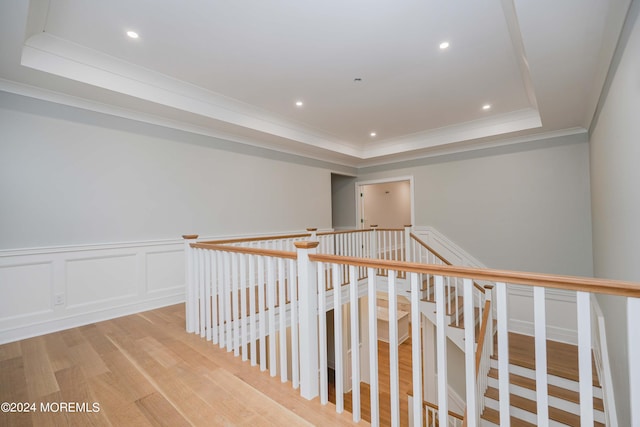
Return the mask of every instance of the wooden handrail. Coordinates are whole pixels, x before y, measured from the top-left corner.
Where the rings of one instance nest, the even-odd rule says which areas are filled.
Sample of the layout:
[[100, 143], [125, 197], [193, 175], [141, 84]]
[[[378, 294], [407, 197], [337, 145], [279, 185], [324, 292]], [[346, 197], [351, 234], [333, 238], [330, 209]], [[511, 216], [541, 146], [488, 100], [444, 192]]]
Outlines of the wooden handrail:
[[275, 236], [250, 237], [246, 238], [242, 238], [228, 239], [209, 241], [199, 242], [200, 243], [213, 244], [217, 245], [238, 243], [242, 243], [256, 241], [276, 240], [283, 239], [301, 238], [305, 237], [309, 237], [312, 235], [309, 233], [302, 234], [295, 234]]
[[194, 248], [223, 251], [230, 252], [264, 256], [289, 259], [297, 259], [297, 254], [296, 252], [259, 248], [245, 247], [231, 246], [223, 244], [216, 244], [205, 242], [200, 243], [192, 243], [190, 246]]
[[486, 335], [489, 315], [491, 308], [491, 300], [486, 300], [485, 302], [483, 314], [476, 351], [475, 360], [475, 367], [476, 381], [478, 377], [479, 369], [482, 357], [482, 352], [485, 338], [487, 339]]
[[[447, 265], [454, 265], [447, 260], [425, 242], [412, 232], [409, 236], [412, 238], [419, 244], [432, 253]], [[482, 293], [486, 293], [485, 288], [474, 281], [473, 283], [475, 288]]]
[[433, 254], [444, 263], [447, 265], [454, 265], [446, 259], [426, 243], [416, 235], [414, 233], [410, 233], [410, 237], [414, 239], [415, 241], [426, 249]]
[[525, 272], [444, 265], [412, 263], [400, 261], [371, 259], [320, 254], [311, 254], [308, 259], [315, 261], [381, 269], [456, 277], [533, 286], [540, 286], [549, 288], [598, 293], [640, 298], [640, 283], [603, 279]]
[[317, 233], [317, 236], [338, 235], [336, 234], [359, 233], [371, 232], [371, 230], [369, 229], [354, 229], [352, 230], [345, 230], [333, 231], [323, 232]]

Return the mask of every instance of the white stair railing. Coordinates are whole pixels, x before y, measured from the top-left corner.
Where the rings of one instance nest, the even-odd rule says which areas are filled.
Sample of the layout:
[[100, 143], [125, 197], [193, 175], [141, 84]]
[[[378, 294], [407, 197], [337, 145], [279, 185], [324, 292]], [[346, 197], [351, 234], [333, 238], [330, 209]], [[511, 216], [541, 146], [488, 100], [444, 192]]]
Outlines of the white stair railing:
[[[380, 407], [385, 404], [391, 414], [390, 425], [401, 425], [401, 403], [397, 384], [408, 374], [399, 367], [397, 307], [393, 300], [403, 276], [411, 285], [411, 381], [414, 398], [410, 409], [415, 425], [423, 425], [422, 352], [420, 285], [424, 276], [434, 277], [437, 312], [436, 320], [438, 380], [438, 423], [442, 426], [449, 424], [446, 344], [449, 321], [444, 317], [446, 301], [445, 280], [461, 283], [466, 302], [463, 309], [465, 339], [471, 349], [475, 340], [475, 308], [469, 296], [476, 288], [473, 282], [496, 281], [495, 296], [486, 299], [496, 305], [497, 319], [498, 373], [500, 385], [500, 426], [510, 425], [508, 320], [507, 289], [510, 283], [544, 289], [563, 289], [577, 292], [581, 421], [584, 426], [593, 424], [593, 409], [591, 367], [591, 291], [626, 297], [628, 302], [629, 361], [640, 360], [640, 339], [636, 326], [640, 321], [640, 284], [594, 279], [462, 267], [317, 253], [318, 242], [309, 242], [307, 237], [294, 243], [297, 252], [256, 247], [240, 242], [230, 244], [196, 243], [197, 236], [185, 236], [186, 288], [186, 329], [241, 357], [300, 388], [301, 395], [309, 400], [321, 394], [320, 403], [327, 403], [326, 338], [318, 339], [327, 332], [325, 311], [334, 308], [336, 411], [343, 411], [345, 376], [350, 378], [353, 419], [360, 420], [360, 386], [363, 381], [375, 381], [380, 368], [378, 357], [378, 331], [371, 318], [363, 323], [365, 316], [373, 317], [377, 293], [382, 285], [389, 291], [390, 389], [384, 394], [380, 384], [371, 387], [371, 425], [381, 424]], [[545, 305], [544, 293], [536, 290], [535, 307], [536, 352], [545, 351], [544, 321]], [[482, 411], [481, 386], [467, 388], [467, 414], [476, 424]], [[538, 425], [544, 425], [550, 421], [544, 411], [546, 366], [542, 361], [538, 365], [537, 389], [542, 391], [538, 411]], [[484, 339], [479, 365], [474, 357], [465, 357], [465, 371], [467, 376], [484, 375], [482, 360], [490, 350], [491, 339]], [[632, 423], [638, 423], [640, 415], [632, 403], [640, 392], [640, 373], [632, 366], [629, 380]], [[341, 243], [344, 247], [363, 245], [356, 237], [351, 242]], [[483, 315], [489, 318], [493, 310], [483, 307]], [[365, 309], [360, 303], [362, 296], [369, 298]], [[377, 243], [379, 230], [369, 233]], [[348, 280], [344, 283], [341, 271], [348, 271]], [[361, 348], [361, 339], [369, 342], [369, 348]], [[386, 401], [381, 400], [381, 395], [392, 396]], [[365, 278], [361, 278], [360, 270], [366, 270]], [[350, 347], [347, 352], [341, 346], [345, 343]], [[351, 339], [343, 340], [344, 332]]]

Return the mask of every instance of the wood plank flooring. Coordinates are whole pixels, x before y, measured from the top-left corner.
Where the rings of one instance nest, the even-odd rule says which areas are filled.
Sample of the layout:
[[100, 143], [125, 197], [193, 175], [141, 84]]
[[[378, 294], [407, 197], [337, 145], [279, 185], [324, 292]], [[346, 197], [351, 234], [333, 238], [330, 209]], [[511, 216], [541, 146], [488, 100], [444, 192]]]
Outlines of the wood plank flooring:
[[[275, 426], [354, 425], [350, 413], [336, 414], [334, 405], [322, 406], [317, 398], [307, 402], [290, 385], [274, 378], [198, 336], [184, 332], [184, 304], [172, 306], [11, 343], [0, 346], [0, 402], [21, 402], [36, 403], [37, 411], [28, 413], [0, 413], [0, 426]], [[55, 405], [64, 402], [86, 403], [91, 410], [95, 402], [100, 411], [42, 411], [41, 404]]]
[[[411, 348], [411, 337], [398, 346], [399, 377], [400, 417], [400, 426], [408, 426], [408, 404], [407, 395], [412, 393], [412, 371]], [[378, 355], [379, 367], [378, 371], [379, 379], [379, 407], [380, 425], [387, 426], [391, 425], [391, 412], [389, 352], [389, 344], [378, 340]], [[361, 409], [362, 420], [371, 421], [370, 389], [367, 383], [361, 383], [360, 389]], [[352, 412], [352, 392], [344, 394], [344, 403], [345, 411]], [[335, 403], [335, 388], [334, 384], [330, 384], [329, 391], [329, 398], [330, 402]]]

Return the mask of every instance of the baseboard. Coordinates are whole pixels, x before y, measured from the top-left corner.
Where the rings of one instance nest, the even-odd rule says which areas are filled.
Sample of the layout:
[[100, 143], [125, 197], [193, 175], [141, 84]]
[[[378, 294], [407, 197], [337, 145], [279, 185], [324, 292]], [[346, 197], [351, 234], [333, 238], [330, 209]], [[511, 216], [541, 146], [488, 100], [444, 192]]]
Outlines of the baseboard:
[[0, 345], [11, 342], [68, 329], [146, 311], [184, 302], [184, 293], [183, 292], [173, 296], [165, 297], [138, 302], [72, 316], [22, 325], [0, 331]]

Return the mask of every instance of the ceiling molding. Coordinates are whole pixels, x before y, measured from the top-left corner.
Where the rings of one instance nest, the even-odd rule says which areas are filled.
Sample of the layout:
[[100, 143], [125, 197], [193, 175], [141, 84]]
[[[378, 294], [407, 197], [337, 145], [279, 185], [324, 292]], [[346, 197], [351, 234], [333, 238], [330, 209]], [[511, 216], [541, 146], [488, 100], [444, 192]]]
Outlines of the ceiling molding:
[[30, 37], [25, 43], [22, 52], [21, 65], [31, 68], [113, 91], [241, 127], [292, 140], [320, 148], [355, 157], [362, 157], [361, 151], [343, 141], [339, 141], [284, 122], [254, 107], [196, 86], [129, 63], [43, 32]]

